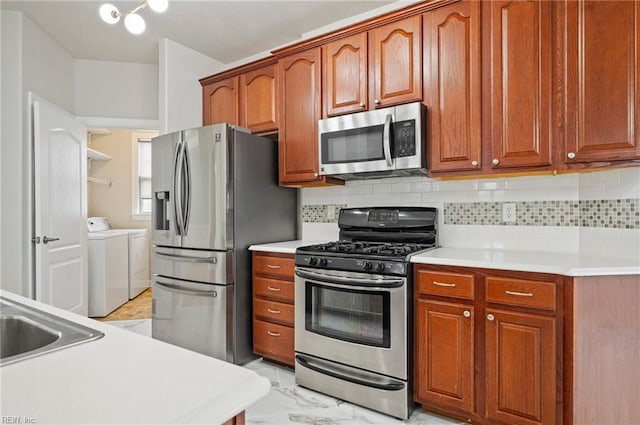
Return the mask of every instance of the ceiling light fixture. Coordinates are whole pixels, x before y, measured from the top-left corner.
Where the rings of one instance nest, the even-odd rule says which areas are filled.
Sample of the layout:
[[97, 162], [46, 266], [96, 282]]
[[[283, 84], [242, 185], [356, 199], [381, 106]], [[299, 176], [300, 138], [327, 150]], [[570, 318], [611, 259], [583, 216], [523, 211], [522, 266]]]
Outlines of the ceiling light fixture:
[[[143, 0], [139, 5], [125, 14], [124, 15], [124, 24], [128, 31], [134, 34], [141, 34], [146, 29], [146, 24], [144, 20], [137, 12], [143, 9], [148, 5], [155, 12], [161, 13], [167, 10], [168, 6], [168, 0]], [[115, 24], [119, 22], [122, 15], [116, 6], [107, 3], [99, 7], [99, 15], [103, 21], [109, 24]]]

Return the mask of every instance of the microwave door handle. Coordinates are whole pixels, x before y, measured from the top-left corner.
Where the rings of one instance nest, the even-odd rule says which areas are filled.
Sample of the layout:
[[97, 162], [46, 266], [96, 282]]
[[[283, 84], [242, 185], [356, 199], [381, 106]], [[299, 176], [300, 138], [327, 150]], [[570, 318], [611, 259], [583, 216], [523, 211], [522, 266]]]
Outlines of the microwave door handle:
[[391, 167], [393, 166], [393, 160], [391, 154], [391, 134], [392, 115], [388, 114], [386, 117], [383, 132], [383, 143], [384, 155], [388, 166]]

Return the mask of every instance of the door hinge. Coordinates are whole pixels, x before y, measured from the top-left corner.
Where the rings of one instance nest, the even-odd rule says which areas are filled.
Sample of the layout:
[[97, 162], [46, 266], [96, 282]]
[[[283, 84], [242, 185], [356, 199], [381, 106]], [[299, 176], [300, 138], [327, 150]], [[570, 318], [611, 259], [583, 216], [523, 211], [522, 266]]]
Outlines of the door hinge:
[[33, 237], [31, 240], [33, 243], [38, 244], [40, 243], [40, 237], [36, 236], [37, 237]]

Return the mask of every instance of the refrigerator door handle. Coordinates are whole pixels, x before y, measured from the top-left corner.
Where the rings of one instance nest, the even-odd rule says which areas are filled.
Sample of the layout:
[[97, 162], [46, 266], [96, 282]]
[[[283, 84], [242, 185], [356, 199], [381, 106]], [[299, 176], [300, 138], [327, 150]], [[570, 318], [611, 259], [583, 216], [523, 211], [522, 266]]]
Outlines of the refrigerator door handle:
[[191, 181], [190, 162], [187, 142], [183, 140], [183, 146], [182, 150], [183, 154], [183, 162], [182, 167], [184, 182], [185, 195], [184, 200], [186, 204], [181, 207], [183, 210], [183, 218], [182, 222], [183, 226], [182, 233], [185, 237], [187, 235], [189, 226], [190, 211], [191, 197]]
[[182, 199], [182, 166], [183, 162], [182, 158], [183, 142], [181, 141], [177, 144], [174, 161], [174, 177], [173, 181], [174, 203], [174, 211], [176, 219], [176, 235], [183, 235], [183, 222]]
[[206, 263], [217, 264], [217, 257], [197, 257], [185, 255], [172, 254], [168, 254], [157, 252], [153, 253], [158, 256], [173, 260], [184, 262], [202, 263]]
[[218, 294], [217, 290], [212, 290], [208, 291], [189, 288], [176, 284], [171, 284], [166, 282], [162, 282], [158, 280], [155, 283], [159, 286], [169, 291], [191, 296], [196, 296], [217, 298]]

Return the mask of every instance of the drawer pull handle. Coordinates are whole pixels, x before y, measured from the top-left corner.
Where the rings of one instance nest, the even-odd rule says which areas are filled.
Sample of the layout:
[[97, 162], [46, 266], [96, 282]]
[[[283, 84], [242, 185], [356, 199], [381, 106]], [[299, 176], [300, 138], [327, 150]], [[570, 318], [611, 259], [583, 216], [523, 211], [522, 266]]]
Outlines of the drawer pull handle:
[[276, 288], [269, 286], [267, 286], [267, 289], [274, 292], [280, 292], [281, 290], [281, 288]]
[[466, 310], [463, 312], [463, 316], [467, 318], [469, 318], [471, 315], [470, 311]]
[[493, 314], [489, 314], [488, 313], [487, 318], [489, 321], [494, 321], [495, 317]]
[[282, 267], [279, 265], [266, 264], [267, 268], [274, 269], [279, 269]]
[[276, 310], [269, 308], [266, 310], [270, 313], [275, 314], [280, 314], [281, 312], [280, 310]]
[[274, 337], [280, 337], [281, 335], [280, 333], [269, 331], [267, 331], [267, 334]]
[[505, 293], [509, 295], [519, 296], [524, 297], [533, 297], [533, 293], [528, 293], [520, 292], [505, 290]]
[[456, 287], [456, 284], [452, 283], [446, 283], [435, 281], [432, 282], [432, 283], [437, 286], [448, 287]]

